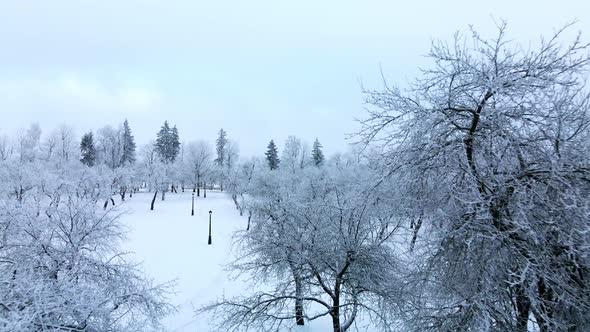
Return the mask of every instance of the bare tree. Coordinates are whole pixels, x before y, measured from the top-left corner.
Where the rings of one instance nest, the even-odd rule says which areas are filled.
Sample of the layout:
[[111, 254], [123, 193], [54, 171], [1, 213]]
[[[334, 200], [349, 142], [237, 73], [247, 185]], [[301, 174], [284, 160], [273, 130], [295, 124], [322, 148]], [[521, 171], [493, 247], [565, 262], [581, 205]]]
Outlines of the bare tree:
[[197, 192], [197, 197], [200, 197], [201, 188], [206, 177], [212, 172], [213, 166], [213, 149], [206, 141], [190, 142], [187, 149], [187, 154], [186, 158], [187, 168], [190, 172], [190, 177], [193, 184], [193, 192]]
[[407, 329], [422, 331], [476, 330], [481, 331], [525, 331], [535, 324], [540, 331], [583, 331], [589, 329], [590, 291], [587, 281], [590, 277], [588, 204], [590, 191], [588, 94], [583, 82], [589, 68], [588, 46], [577, 39], [568, 44], [564, 41], [564, 28], [550, 38], [542, 40], [538, 49], [525, 50], [506, 38], [506, 26], [502, 23], [495, 38], [484, 38], [474, 31], [467, 38], [457, 33], [453, 44], [434, 42], [430, 55], [434, 65], [423, 71], [423, 76], [407, 92], [387, 85], [381, 91], [366, 91], [370, 110], [359, 136], [367, 143], [378, 143], [385, 148], [383, 165], [405, 199], [403, 207], [415, 232], [412, 243], [422, 264], [414, 265], [414, 297], [410, 303]]
[[0, 160], [4, 161], [8, 159], [12, 156], [13, 152], [13, 147], [7, 135], [0, 135]]
[[398, 298], [397, 261], [390, 242], [398, 229], [396, 221], [382, 213], [385, 206], [369, 190], [370, 186], [363, 186], [368, 178], [362, 176], [364, 169], [359, 168], [322, 170], [309, 167], [307, 172], [289, 176], [290, 170], [261, 173], [255, 181], [257, 188], [249, 193], [251, 200], [249, 207], [253, 212], [253, 228], [238, 235], [239, 256], [230, 269], [251, 275], [253, 280], [264, 280], [266, 289], [244, 297], [223, 300], [206, 307], [202, 311], [215, 311], [222, 328], [244, 330], [254, 326], [259, 330], [274, 330], [283, 325], [303, 325], [305, 320], [313, 320], [326, 316], [330, 317], [334, 332], [347, 331], [361, 313], [370, 315], [379, 326], [387, 330], [391, 324], [388, 317], [380, 310], [385, 307], [395, 307]]
[[[96, 188], [97, 182], [103, 181], [94, 168], [87, 168], [75, 160], [70, 163], [59, 163], [65, 167], [48, 167], [49, 161], [37, 166], [37, 173], [29, 174], [29, 181], [34, 185], [27, 197], [19, 202], [0, 198], [0, 229], [3, 235], [0, 245], [0, 330], [7, 331], [135, 331], [162, 330], [158, 322], [171, 308], [165, 301], [167, 287], [155, 285], [148, 281], [137, 266], [128, 261], [118, 247], [125, 234], [115, 211], [100, 209], [96, 203], [102, 194]], [[21, 168], [16, 162], [12, 167]], [[38, 176], [41, 171], [45, 176]]]

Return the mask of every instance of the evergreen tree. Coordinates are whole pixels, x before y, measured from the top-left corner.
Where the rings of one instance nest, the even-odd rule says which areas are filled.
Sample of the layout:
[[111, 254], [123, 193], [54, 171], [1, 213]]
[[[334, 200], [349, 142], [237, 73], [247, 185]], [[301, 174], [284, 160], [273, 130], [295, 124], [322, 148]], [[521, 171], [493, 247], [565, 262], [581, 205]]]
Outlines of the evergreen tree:
[[89, 132], [84, 134], [81, 141], [80, 148], [82, 158], [80, 161], [84, 164], [91, 167], [95, 165], [96, 159], [96, 149], [94, 144], [93, 133]]
[[180, 144], [178, 130], [176, 126], [176, 125], [172, 128], [171, 132], [170, 143], [170, 160], [173, 161], [176, 159], [179, 154], [180, 150]]
[[278, 153], [277, 148], [273, 140], [272, 139], [269, 143], [267, 148], [268, 148], [266, 153], [265, 153], [268, 164], [271, 170], [277, 169], [279, 166], [280, 160], [278, 157]]
[[324, 161], [324, 155], [322, 151], [322, 147], [323, 147], [317, 138], [316, 139], [313, 144], [312, 153], [312, 159], [315, 166], [320, 166]]
[[123, 124], [122, 143], [122, 153], [121, 164], [123, 165], [128, 163], [131, 164], [135, 163], [136, 158], [135, 155], [136, 144], [135, 144], [133, 136], [127, 120], [126, 118]]
[[228, 141], [226, 136], [227, 136], [226, 132], [225, 132], [222, 127], [219, 132], [219, 135], [216, 141], [216, 147], [217, 157], [214, 161], [217, 165], [222, 166], [224, 165], [225, 157], [225, 148]]
[[166, 120], [158, 133], [157, 132], [157, 137], [155, 145], [156, 151], [160, 157], [162, 161], [170, 161], [171, 151], [171, 130], [167, 121]]

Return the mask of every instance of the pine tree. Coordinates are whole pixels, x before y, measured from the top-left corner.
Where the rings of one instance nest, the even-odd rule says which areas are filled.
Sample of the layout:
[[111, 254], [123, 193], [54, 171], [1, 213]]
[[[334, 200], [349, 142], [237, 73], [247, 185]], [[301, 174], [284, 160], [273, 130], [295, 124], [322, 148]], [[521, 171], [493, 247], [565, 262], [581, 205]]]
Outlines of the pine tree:
[[134, 164], [136, 159], [135, 154], [136, 145], [133, 136], [127, 120], [126, 118], [123, 124], [122, 143], [122, 152], [121, 165], [130, 164]]
[[156, 150], [162, 161], [170, 161], [171, 149], [171, 144], [170, 140], [171, 134], [171, 130], [166, 120], [158, 133], [157, 132], [157, 137], [155, 145]]
[[84, 134], [82, 138], [80, 146], [80, 150], [82, 155], [82, 159], [80, 161], [84, 164], [90, 167], [94, 166], [96, 161], [96, 149], [94, 144], [93, 133], [89, 132]]
[[222, 127], [219, 132], [219, 135], [216, 141], [216, 147], [217, 157], [214, 161], [217, 165], [222, 166], [224, 165], [225, 157], [225, 148], [228, 141], [226, 136], [227, 136], [226, 132], [225, 132]]
[[268, 148], [266, 153], [265, 153], [267, 161], [271, 170], [277, 169], [279, 166], [280, 160], [278, 157], [278, 153], [277, 148], [273, 140], [272, 139], [269, 143], [267, 148]]
[[324, 161], [324, 155], [322, 151], [322, 146], [317, 137], [313, 144], [312, 153], [312, 158], [315, 166], [320, 166]]
[[171, 132], [170, 141], [170, 161], [174, 161], [177, 157], [180, 151], [180, 144], [178, 130], [176, 126], [176, 125], [172, 128]]

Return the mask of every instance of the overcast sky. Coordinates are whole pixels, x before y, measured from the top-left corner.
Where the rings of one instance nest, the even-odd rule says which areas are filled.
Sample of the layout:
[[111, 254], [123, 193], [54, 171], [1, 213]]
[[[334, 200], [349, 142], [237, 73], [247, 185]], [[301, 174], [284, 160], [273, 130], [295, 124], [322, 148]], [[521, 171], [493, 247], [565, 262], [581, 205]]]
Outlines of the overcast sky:
[[84, 0], [20, 1], [0, 0], [0, 133], [13, 133], [37, 120], [46, 133], [61, 123], [72, 125], [78, 134], [110, 124], [115, 125], [128, 118], [139, 144], [153, 138], [164, 120], [177, 125], [183, 142], [204, 138], [212, 141], [221, 126], [239, 143], [242, 155], [262, 154], [271, 138], [281, 146], [287, 136], [294, 135], [310, 142], [318, 136], [328, 153], [346, 150], [345, 134], [358, 128], [353, 118], [363, 115], [363, 98], [359, 86], [380, 87], [382, 69], [387, 79], [402, 85], [417, 75], [417, 67], [426, 65], [425, 56], [433, 39], [451, 39], [455, 30], [466, 30], [471, 23], [484, 34], [493, 34], [494, 18], [508, 21], [510, 38], [528, 43], [570, 21], [579, 20], [575, 28], [582, 31], [585, 40], [590, 41], [590, 3], [583, 0], [433, 1], [320, 1], [226, 1]]

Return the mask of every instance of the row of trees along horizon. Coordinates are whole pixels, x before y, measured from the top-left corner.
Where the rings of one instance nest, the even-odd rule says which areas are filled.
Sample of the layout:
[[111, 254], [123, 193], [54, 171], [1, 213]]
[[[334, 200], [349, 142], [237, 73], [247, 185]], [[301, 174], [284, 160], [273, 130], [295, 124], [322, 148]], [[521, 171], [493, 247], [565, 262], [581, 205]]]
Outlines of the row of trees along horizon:
[[[146, 187], [149, 192], [155, 191], [151, 206], [152, 211], [158, 191], [164, 201], [166, 191], [176, 192], [179, 186], [183, 192], [188, 185], [200, 197], [208, 181], [210, 190], [216, 187], [223, 191], [223, 168], [231, 168], [238, 162], [239, 151], [237, 142], [229, 140], [225, 130], [221, 128], [215, 141], [215, 157], [207, 141], [191, 142], [182, 146], [176, 125], [172, 126], [166, 120], [156, 135], [155, 141], [141, 146], [139, 165], [136, 165], [137, 158], [136, 143], [129, 123], [126, 118], [117, 130], [109, 125], [99, 129], [97, 140], [93, 130], [83, 134], [79, 147], [80, 162], [89, 167], [103, 165], [115, 170], [120, 168], [125, 170], [123, 177], [132, 172], [139, 173], [137, 178], [147, 174], [148, 181], [131, 184], [116, 175], [113, 181], [113, 189], [118, 191], [124, 201], [127, 194], [132, 194], [142, 187]], [[10, 160], [13, 155], [22, 162], [41, 157], [42, 150], [47, 150], [46, 160], [50, 160], [53, 153], [58, 159], [66, 161], [77, 156], [72, 139], [73, 130], [64, 124], [46, 138], [44, 144], [41, 143], [41, 127], [34, 122], [27, 131], [11, 142], [6, 136], [0, 137], [0, 160]], [[307, 145], [303, 144], [300, 139], [290, 135], [285, 142], [285, 155], [294, 153], [293, 149], [303, 149], [299, 162], [301, 169], [309, 164], [320, 166], [324, 161], [323, 147], [316, 137], [309, 156], [306, 156]], [[264, 155], [270, 171], [279, 168], [280, 163], [279, 152], [274, 140], [270, 140]], [[109, 198], [105, 202], [105, 209], [110, 200], [114, 206], [114, 200]], [[142, 174], [146, 165], [150, 171], [146, 174]], [[60, 152], [53, 151], [58, 144], [61, 148]]]
[[211, 320], [219, 331], [278, 330], [318, 319], [330, 319], [333, 332], [344, 332], [357, 326], [386, 331], [579, 332], [590, 331], [590, 95], [586, 83], [590, 65], [589, 45], [576, 38], [569, 40], [568, 25], [536, 44], [524, 47], [506, 36], [506, 24], [499, 24], [496, 36], [487, 39], [474, 30], [456, 35], [452, 42], [434, 42], [428, 56], [431, 62], [407, 90], [388, 83], [376, 90], [363, 90], [368, 108], [355, 136], [361, 143], [360, 147], [325, 160], [317, 139], [312, 152], [298, 138], [288, 137], [280, 157], [275, 141], [271, 141], [264, 156], [239, 161], [237, 144], [221, 129], [214, 148], [204, 141], [179, 144], [179, 132], [165, 122], [153, 143], [143, 145], [137, 152], [128, 122], [119, 129], [108, 127], [84, 135], [81, 144], [68, 128], [63, 126], [40, 143], [40, 126], [34, 125], [13, 144], [0, 138], [0, 331], [161, 331], [158, 321], [172, 310], [166, 298], [170, 285], [156, 285], [125, 259], [118, 245], [125, 236], [112, 197], [117, 192], [123, 200], [142, 186], [153, 192], [152, 209], [158, 192], [188, 188], [198, 191], [216, 185], [231, 197], [245, 224], [233, 237], [236, 249], [227, 270], [246, 276], [247, 288], [241, 297], [223, 297], [197, 310], [198, 319]]

